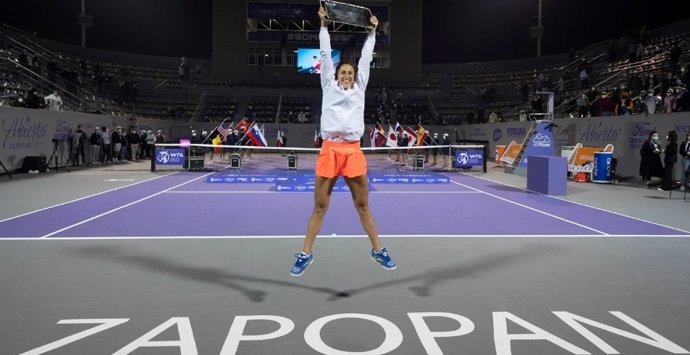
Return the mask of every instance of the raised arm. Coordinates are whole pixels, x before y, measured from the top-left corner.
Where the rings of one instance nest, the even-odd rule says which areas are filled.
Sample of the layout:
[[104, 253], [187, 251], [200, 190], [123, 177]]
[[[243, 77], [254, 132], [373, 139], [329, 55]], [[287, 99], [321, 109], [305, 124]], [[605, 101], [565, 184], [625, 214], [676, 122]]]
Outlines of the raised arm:
[[376, 16], [371, 16], [370, 21], [374, 27], [368, 35], [363, 46], [360, 59], [358, 63], [358, 75], [357, 82], [361, 85], [364, 90], [366, 90], [369, 78], [370, 70], [370, 65], [373, 59], [373, 52], [375, 47], [376, 39], [376, 29], [378, 24], [378, 20]]
[[321, 69], [320, 73], [321, 85], [323, 89], [328, 86], [334, 81], [335, 75], [335, 68], [334, 70], [331, 54], [331, 49], [330, 38], [327, 27], [326, 13], [324, 8], [320, 7], [318, 14], [320, 18], [321, 24], [319, 36]]

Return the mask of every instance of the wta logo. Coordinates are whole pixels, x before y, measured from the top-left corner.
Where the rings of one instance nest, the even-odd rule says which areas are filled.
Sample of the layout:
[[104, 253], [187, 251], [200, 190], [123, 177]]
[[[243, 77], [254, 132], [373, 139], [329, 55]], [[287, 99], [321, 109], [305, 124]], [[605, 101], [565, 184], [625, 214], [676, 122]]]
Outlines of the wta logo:
[[158, 163], [166, 164], [167, 163], [170, 161], [170, 156], [167, 151], [160, 151], [157, 156], [157, 158], [156, 158]]

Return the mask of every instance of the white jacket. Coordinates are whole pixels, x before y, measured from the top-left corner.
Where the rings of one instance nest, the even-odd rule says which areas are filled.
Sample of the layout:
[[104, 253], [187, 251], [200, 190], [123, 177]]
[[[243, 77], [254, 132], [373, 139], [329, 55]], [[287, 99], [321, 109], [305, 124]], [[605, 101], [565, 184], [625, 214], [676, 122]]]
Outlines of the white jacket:
[[370, 64], [373, 59], [373, 53], [376, 38], [374, 32], [369, 33], [365, 42], [359, 62], [357, 75], [351, 89], [345, 90], [338, 85], [331, 56], [330, 36], [326, 27], [321, 27], [319, 37], [320, 42], [321, 72], [320, 76], [323, 95], [321, 121], [321, 134], [324, 140], [338, 142], [344, 142], [359, 141], [364, 132], [364, 119], [365, 91], [368, 83], [370, 71]]

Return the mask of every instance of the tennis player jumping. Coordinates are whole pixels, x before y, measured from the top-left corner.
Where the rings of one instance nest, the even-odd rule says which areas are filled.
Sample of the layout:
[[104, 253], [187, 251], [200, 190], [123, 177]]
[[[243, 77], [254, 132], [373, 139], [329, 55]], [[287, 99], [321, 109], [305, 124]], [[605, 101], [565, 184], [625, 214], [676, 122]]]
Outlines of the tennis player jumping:
[[319, 38], [320, 44], [321, 66], [320, 80], [323, 94], [321, 122], [321, 134], [324, 141], [316, 165], [316, 175], [313, 211], [308, 224], [303, 250], [296, 254], [296, 261], [291, 270], [291, 276], [300, 276], [314, 260], [312, 247], [316, 237], [322, 226], [324, 217], [328, 208], [333, 188], [339, 176], [343, 176], [351, 192], [354, 204], [359, 216], [361, 224], [368, 235], [372, 245], [371, 258], [387, 269], [391, 270], [397, 268], [386, 249], [381, 246], [375, 223], [369, 207], [367, 169], [365, 157], [361, 150], [360, 139], [364, 132], [364, 118], [365, 92], [368, 81], [375, 42], [375, 36], [378, 20], [374, 15], [369, 19], [374, 28], [368, 35], [364, 44], [358, 66], [348, 63], [339, 63], [334, 72], [331, 54], [330, 38], [327, 27], [326, 13], [323, 7], [318, 12], [321, 22]]

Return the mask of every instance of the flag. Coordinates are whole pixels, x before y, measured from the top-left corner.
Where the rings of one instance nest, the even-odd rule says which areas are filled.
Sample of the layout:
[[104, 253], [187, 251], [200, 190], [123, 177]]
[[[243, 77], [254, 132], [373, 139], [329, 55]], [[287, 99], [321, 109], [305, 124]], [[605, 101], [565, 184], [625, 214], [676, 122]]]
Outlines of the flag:
[[388, 135], [387, 138], [386, 145], [390, 147], [397, 147], [397, 135], [396, 131], [393, 130], [392, 126], [389, 125]]
[[414, 146], [416, 143], [417, 138], [417, 134], [414, 130], [409, 127], [406, 129], [406, 133], [407, 131], [409, 137], [409, 141], [408, 146]]
[[249, 120], [245, 117], [235, 126], [235, 129], [240, 130], [244, 129], [246, 130], [248, 128], [249, 124]]
[[402, 135], [404, 133], [404, 129], [396, 120], [395, 131], [398, 133]]
[[268, 145], [265, 138], [258, 125], [255, 124], [247, 131], [246, 136], [252, 141], [253, 145], [266, 147]]
[[229, 133], [229, 129], [232, 129], [233, 123], [234, 122], [223, 122], [218, 128], [218, 133], [222, 136], [222, 140], [227, 140], [227, 137]]
[[[211, 141], [214, 146], [216, 146], [221, 145], [222, 141], [220, 135], [216, 135]], [[220, 153], [222, 150], [222, 148], [218, 147], [214, 147], [214, 152], [216, 153]]]
[[417, 136], [417, 145], [420, 146], [424, 146], [425, 144], [426, 139], [428, 135], [425, 129], [420, 125], [419, 125]]
[[380, 147], [386, 145], [386, 133], [382, 126], [378, 123], [377, 122], [376, 126], [373, 131], [374, 131], [373, 143], [375, 143], [371, 146]]
[[283, 138], [281, 134], [281, 133], [280, 129], [277, 133], [277, 147], [284, 147], [284, 143]]

